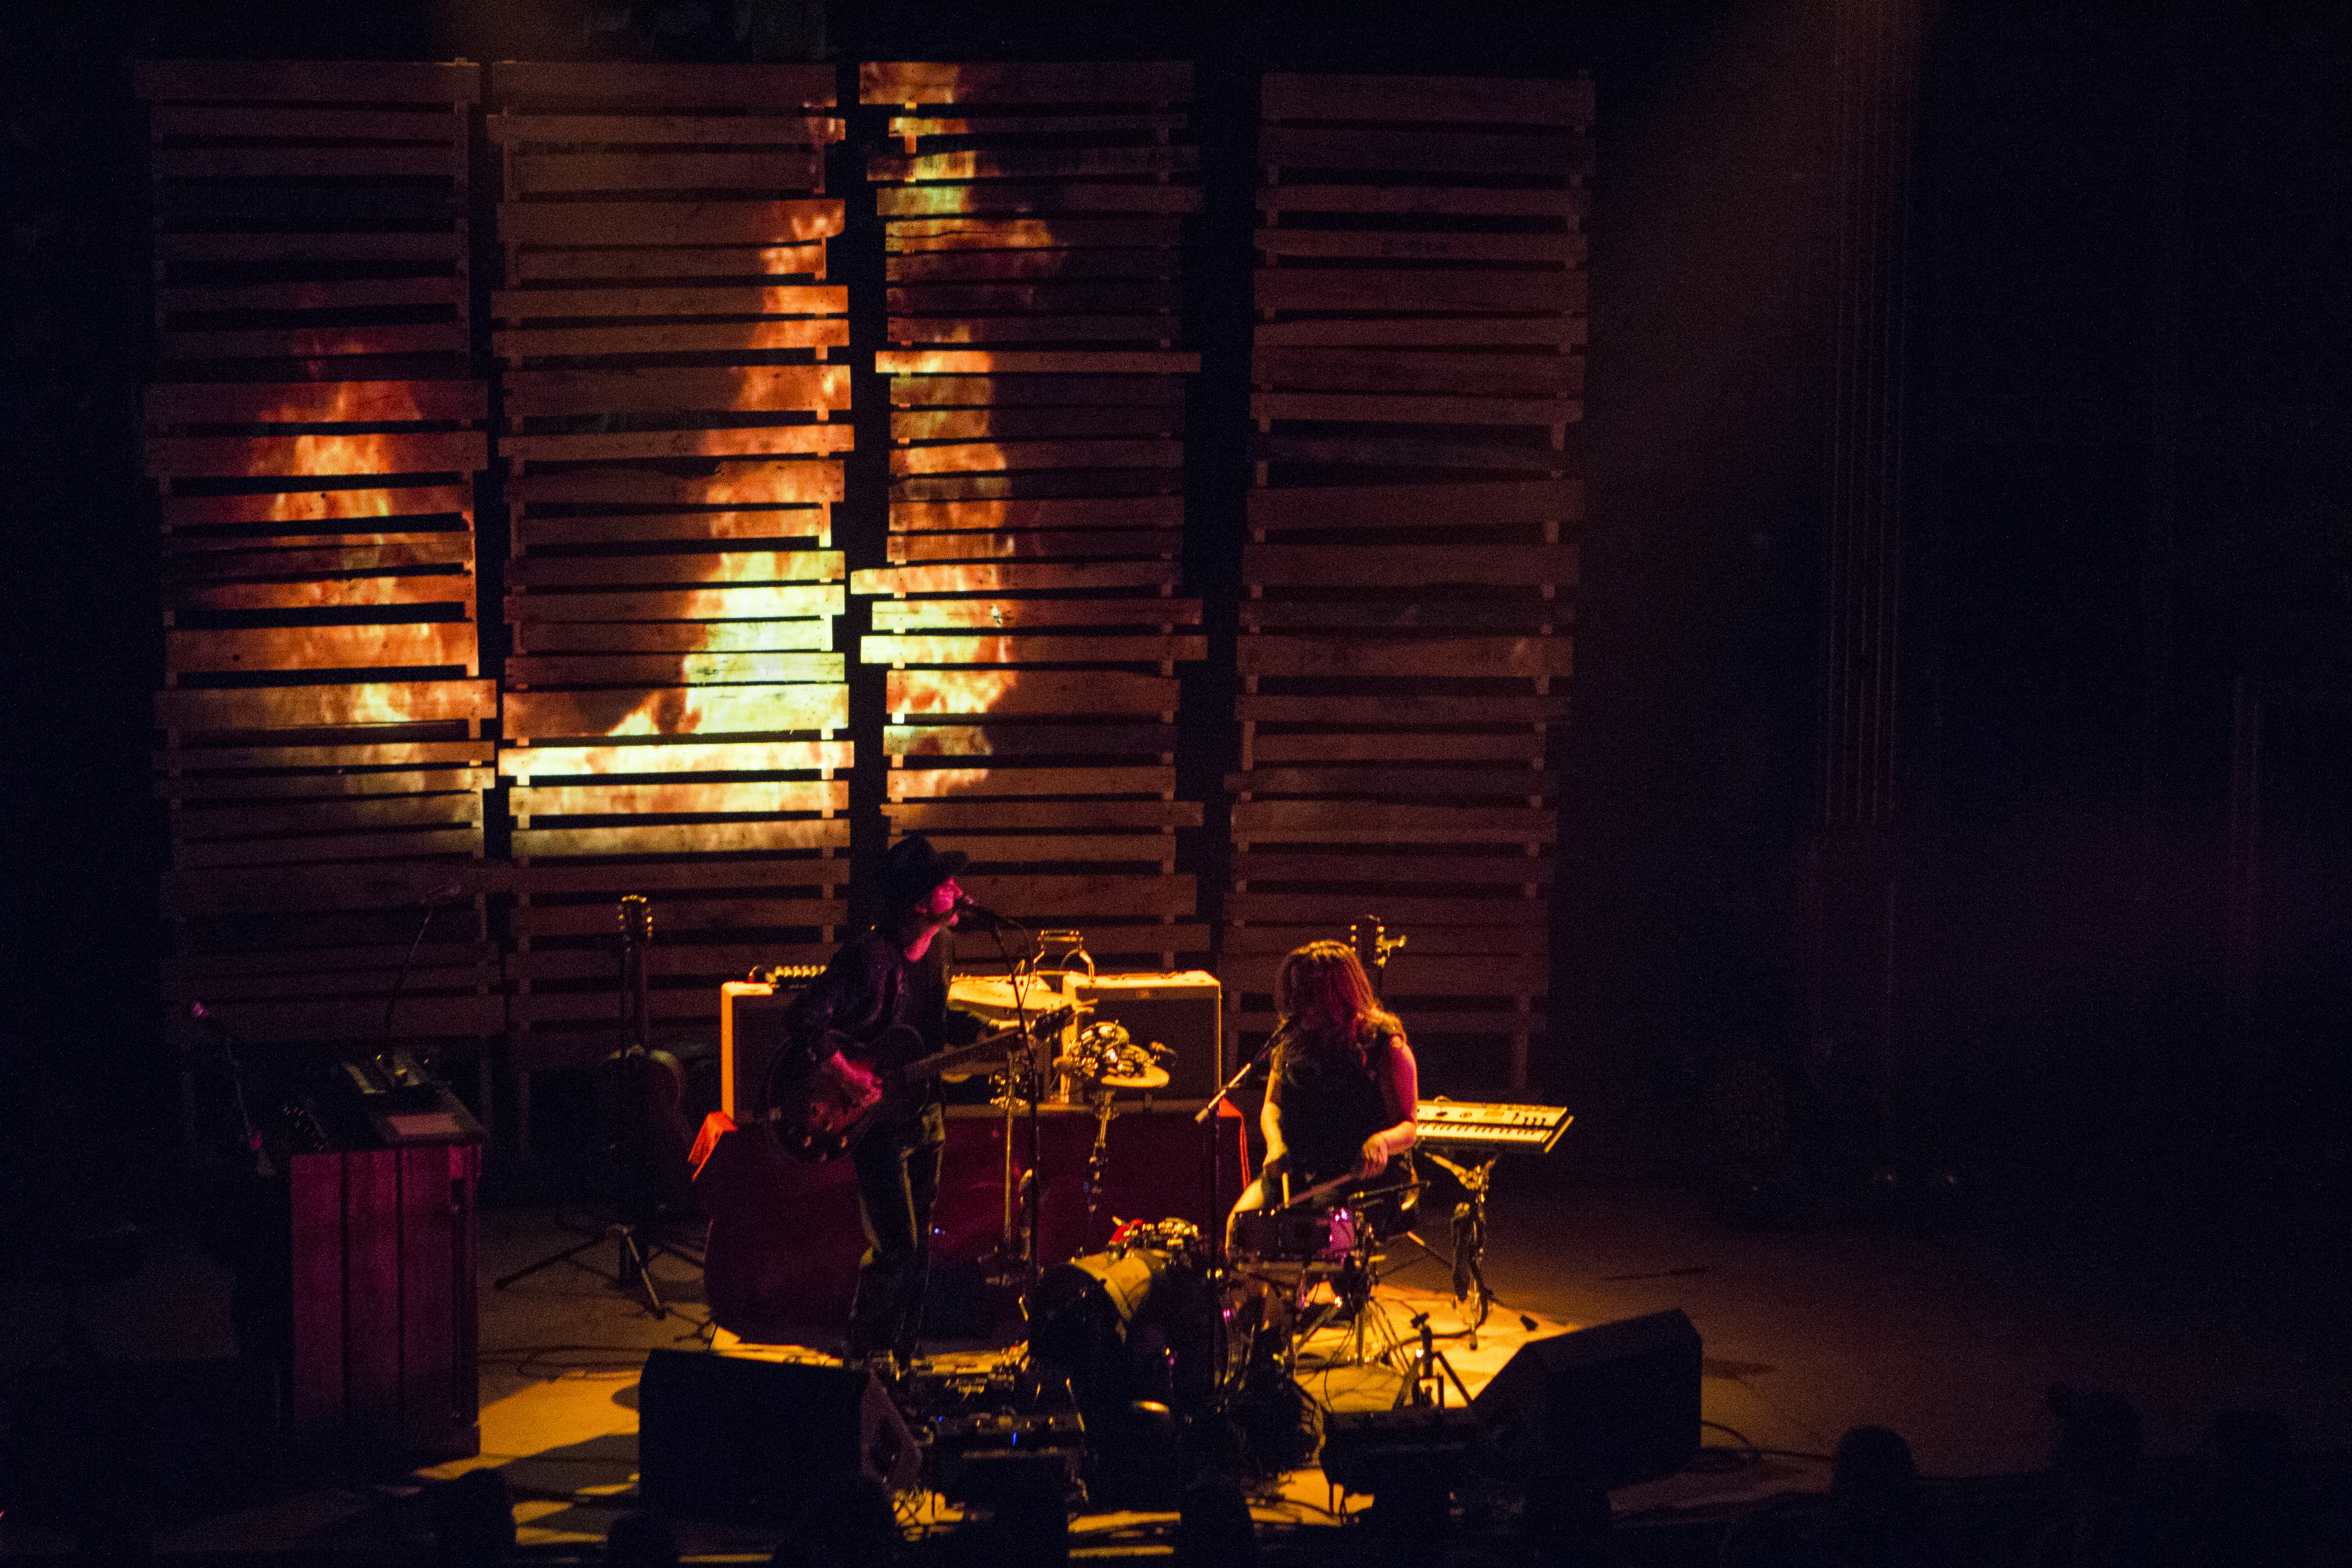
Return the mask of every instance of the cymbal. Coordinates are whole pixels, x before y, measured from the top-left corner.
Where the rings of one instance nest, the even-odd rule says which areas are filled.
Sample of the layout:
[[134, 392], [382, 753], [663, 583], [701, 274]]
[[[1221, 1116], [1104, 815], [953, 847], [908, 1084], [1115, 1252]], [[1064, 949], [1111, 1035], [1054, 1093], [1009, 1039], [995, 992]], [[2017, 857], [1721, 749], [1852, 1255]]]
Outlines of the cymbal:
[[1157, 1066], [1143, 1068], [1139, 1073], [1123, 1073], [1107, 1074], [1094, 1080], [1104, 1089], [1149, 1091], [1166, 1087], [1171, 1081], [1170, 1073]]

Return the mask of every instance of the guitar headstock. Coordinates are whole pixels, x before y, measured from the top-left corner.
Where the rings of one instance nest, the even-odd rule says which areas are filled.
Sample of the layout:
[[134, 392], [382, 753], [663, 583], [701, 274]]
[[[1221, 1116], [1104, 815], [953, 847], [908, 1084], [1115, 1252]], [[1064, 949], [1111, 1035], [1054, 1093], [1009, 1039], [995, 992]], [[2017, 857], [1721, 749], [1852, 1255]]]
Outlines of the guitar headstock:
[[631, 945], [641, 946], [648, 944], [652, 938], [652, 919], [649, 900], [642, 895], [625, 895], [619, 900], [618, 913], [619, 923], [624, 941]]

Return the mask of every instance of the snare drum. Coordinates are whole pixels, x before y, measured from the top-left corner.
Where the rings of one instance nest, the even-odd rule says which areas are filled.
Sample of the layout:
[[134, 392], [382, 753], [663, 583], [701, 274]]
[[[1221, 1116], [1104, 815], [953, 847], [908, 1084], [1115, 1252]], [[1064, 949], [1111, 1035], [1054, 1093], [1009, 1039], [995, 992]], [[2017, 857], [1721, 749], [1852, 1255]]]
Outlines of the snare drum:
[[1355, 1212], [1343, 1205], [1322, 1209], [1287, 1209], [1245, 1213], [1236, 1215], [1234, 1224], [1234, 1250], [1261, 1260], [1334, 1264], [1349, 1258], [1364, 1230]]

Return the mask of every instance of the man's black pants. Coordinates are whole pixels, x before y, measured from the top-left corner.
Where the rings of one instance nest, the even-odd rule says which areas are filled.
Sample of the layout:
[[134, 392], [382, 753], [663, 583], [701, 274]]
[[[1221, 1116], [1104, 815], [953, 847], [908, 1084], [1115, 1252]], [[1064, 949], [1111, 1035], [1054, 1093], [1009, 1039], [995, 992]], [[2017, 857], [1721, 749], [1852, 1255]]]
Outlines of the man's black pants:
[[852, 1156], [867, 1247], [860, 1265], [848, 1335], [848, 1353], [856, 1360], [890, 1352], [904, 1360], [913, 1357], [919, 1336], [930, 1253], [931, 1218], [940, 1184], [945, 1133], [943, 1108], [933, 1102], [913, 1121], [873, 1128], [854, 1146]]

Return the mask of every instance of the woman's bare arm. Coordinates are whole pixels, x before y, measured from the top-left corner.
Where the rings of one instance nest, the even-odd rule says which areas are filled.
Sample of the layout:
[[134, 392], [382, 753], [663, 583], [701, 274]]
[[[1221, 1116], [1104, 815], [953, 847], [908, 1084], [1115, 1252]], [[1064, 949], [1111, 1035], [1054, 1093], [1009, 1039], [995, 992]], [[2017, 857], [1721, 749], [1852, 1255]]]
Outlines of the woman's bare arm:
[[1359, 1173], [1367, 1178], [1381, 1174], [1391, 1160], [1410, 1150], [1417, 1140], [1417, 1064], [1409, 1045], [1402, 1032], [1394, 1033], [1381, 1074], [1381, 1089], [1390, 1113], [1399, 1119], [1366, 1139]]

